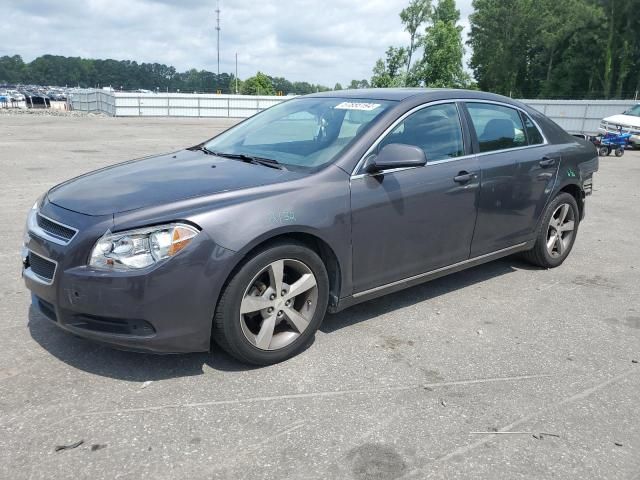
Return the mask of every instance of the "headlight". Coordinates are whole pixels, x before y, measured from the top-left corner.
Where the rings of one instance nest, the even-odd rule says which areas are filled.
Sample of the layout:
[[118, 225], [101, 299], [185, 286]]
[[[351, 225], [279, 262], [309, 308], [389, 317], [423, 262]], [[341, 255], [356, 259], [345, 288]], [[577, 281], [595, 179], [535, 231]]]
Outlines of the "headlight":
[[173, 256], [186, 247], [199, 232], [196, 228], [186, 224], [177, 223], [114, 233], [108, 232], [98, 240], [91, 253], [89, 265], [97, 268], [113, 270], [128, 270], [145, 268], [159, 261]]

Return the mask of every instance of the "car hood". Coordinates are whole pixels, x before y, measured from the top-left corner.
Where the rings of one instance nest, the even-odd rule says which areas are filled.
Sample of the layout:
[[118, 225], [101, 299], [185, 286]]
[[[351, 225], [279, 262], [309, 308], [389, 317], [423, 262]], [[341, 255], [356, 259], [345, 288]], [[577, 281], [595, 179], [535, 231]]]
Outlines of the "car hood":
[[608, 117], [604, 118], [603, 120], [611, 124], [619, 124], [625, 126], [631, 126], [640, 128], [640, 117], [635, 116], [631, 115], [617, 114], [619, 115], [615, 115]]
[[215, 156], [199, 151], [184, 150], [179, 152], [130, 161], [92, 172], [70, 180], [55, 187], [48, 192], [49, 201], [63, 208], [87, 215], [103, 215], [114, 214], [222, 192], [277, 183], [300, 177], [297, 173]]

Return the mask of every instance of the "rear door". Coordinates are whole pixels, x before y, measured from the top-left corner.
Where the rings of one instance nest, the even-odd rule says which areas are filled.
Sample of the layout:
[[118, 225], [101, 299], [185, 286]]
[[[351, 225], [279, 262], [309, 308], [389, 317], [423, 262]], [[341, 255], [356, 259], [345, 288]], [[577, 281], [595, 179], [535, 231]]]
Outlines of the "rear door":
[[[561, 146], [548, 144], [539, 128], [526, 112], [520, 111], [521, 116], [524, 126], [529, 148], [526, 155], [518, 156], [521, 182], [529, 185], [529, 189], [522, 193], [525, 204], [524, 218], [529, 224], [524, 230], [530, 236], [534, 231], [553, 190], [561, 162]], [[529, 196], [523, 194], [527, 192]]]
[[474, 155], [467, 155], [470, 151], [469, 135], [464, 135], [458, 106], [453, 102], [422, 107], [403, 119], [373, 147], [373, 155], [386, 144], [400, 143], [418, 146], [426, 152], [427, 165], [423, 167], [393, 170], [372, 175], [357, 170], [351, 180], [353, 271], [355, 292], [360, 292], [468, 259], [476, 214], [476, 205], [479, 183], [477, 159]]
[[546, 144], [542, 135], [530, 118], [518, 109], [506, 105], [483, 102], [468, 101], [466, 107], [473, 131], [475, 146], [478, 156], [481, 178], [477, 220], [471, 248], [471, 258], [516, 245], [530, 239], [541, 210], [545, 205], [551, 190], [560, 159], [553, 152], [553, 147]]

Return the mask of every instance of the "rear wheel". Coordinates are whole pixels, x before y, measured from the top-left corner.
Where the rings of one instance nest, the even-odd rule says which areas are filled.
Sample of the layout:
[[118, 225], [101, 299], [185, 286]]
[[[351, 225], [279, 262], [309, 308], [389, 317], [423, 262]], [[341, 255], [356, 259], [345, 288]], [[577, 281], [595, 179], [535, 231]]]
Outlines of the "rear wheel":
[[610, 150], [609, 147], [603, 146], [602, 146], [598, 148], [599, 156], [604, 157], [609, 155], [610, 154]]
[[532, 249], [524, 253], [525, 259], [537, 266], [545, 268], [553, 268], [562, 264], [569, 254], [575, 241], [579, 224], [579, 210], [575, 198], [567, 193], [561, 193], [550, 202], [545, 211], [536, 239], [536, 243]]
[[620, 157], [624, 155], [625, 152], [623, 147], [617, 147], [615, 151], [615, 155], [616, 157]]
[[315, 252], [297, 243], [275, 245], [259, 252], [245, 262], [233, 276], [221, 296], [214, 319], [214, 338], [217, 344], [234, 357], [246, 363], [265, 365], [280, 362], [300, 352], [314, 335], [321, 323], [327, 309], [329, 286], [327, 272], [322, 260]]

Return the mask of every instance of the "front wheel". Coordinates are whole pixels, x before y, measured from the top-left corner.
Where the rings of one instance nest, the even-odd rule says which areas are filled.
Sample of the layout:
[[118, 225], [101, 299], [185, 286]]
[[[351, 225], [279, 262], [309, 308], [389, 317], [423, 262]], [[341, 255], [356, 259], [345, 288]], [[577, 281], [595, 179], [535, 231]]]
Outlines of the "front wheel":
[[602, 146], [598, 148], [599, 156], [604, 157], [608, 156], [610, 154], [610, 150], [609, 147], [603, 146]]
[[260, 365], [267, 365], [282, 361], [300, 352], [314, 335], [322, 321], [327, 309], [329, 290], [328, 276], [323, 262], [315, 252], [298, 243], [278, 243], [259, 252], [247, 260], [232, 277], [220, 298], [215, 314], [213, 336], [217, 344], [234, 357], [243, 362]]
[[624, 155], [625, 152], [624, 147], [617, 147], [615, 151], [615, 155], [616, 157], [620, 157]]
[[579, 210], [575, 198], [567, 193], [561, 193], [550, 202], [546, 209], [542, 219], [541, 225], [538, 231], [534, 248], [524, 253], [525, 259], [535, 265], [545, 268], [553, 268], [562, 264], [569, 254], [575, 241], [579, 224]]

